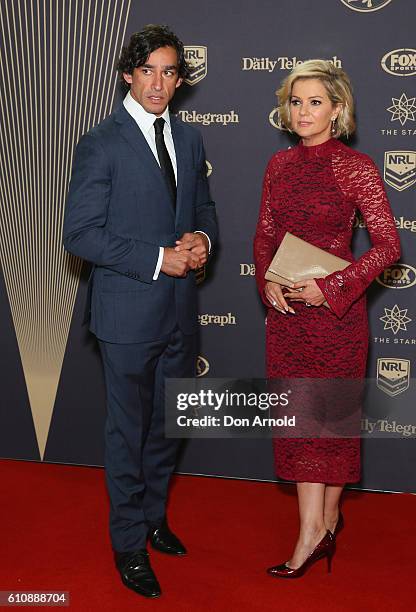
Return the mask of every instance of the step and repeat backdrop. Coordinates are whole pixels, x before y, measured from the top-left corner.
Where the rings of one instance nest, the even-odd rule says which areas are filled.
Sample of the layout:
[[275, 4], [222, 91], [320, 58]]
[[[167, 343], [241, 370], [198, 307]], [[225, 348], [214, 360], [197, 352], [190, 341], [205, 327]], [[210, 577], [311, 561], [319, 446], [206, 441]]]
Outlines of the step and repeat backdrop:
[[[148, 23], [167, 23], [184, 42], [192, 73], [176, 94], [173, 109], [182, 120], [200, 129], [206, 145], [207, 171], [220, 222], [220, 241], [199, 292], [200, 354], [197, 365], [199, 377], [232, 378], [263, 378], [265, 313], [256, 292], [252, 247], [264, 169], [273, 152], [295, 144], [289, 134], [277, 127], [275, 90], [295, 64], [311, 58], [325, 58], [346, 69], [353, 83], [357, 108], [357, 134], [349, 144], [371, 156], [381, 170], [402, 243], [402, 260], [380, 275], [369, 290], [370, 344], [368, 376], [373, 382], [362, 424], [363, 442], [362, 488], [391, 491], [416, 491], [416, 402], [412, 371], [416, 364], [416, 41], [414, 33], [416, 6], [413, 0], [235, 0], [200, 3], [192, 1], [147, 3], [127, 0], [4, 0], [0, 6], [1, 50], [0, 284], [1, 366], [0, 457], [102, 466], [105, 399], [103, 376], [96, 342], [82, 323], [88, 265], [65, 253], [61, 243], [63, 214], [74, 148], [81, 135], [108, 115], [122, 100], [114, 67], [118, 54], [130, 35]], [[178, 472], [270, 480], [275, 480], [270, 439], [189, 439], [183, 447]], [[353, 250], [358, 255], [370, 246], [364, 222], [356, 218]]]

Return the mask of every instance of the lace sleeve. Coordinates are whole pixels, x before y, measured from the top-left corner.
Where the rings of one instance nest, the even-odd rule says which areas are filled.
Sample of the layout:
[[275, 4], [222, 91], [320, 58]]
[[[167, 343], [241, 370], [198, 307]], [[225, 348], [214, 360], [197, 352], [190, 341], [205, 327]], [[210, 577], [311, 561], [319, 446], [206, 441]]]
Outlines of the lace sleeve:
[[343, 192], [347, 191], [347, 196], [354, 200], [364, 219], [371, 239], [372, 247], [355, 262], [342, 271], [335, 272], [322, 279], [315, 279], [332, 310], [339, 318], [343, 317], [354, 301], [358, 299], [378, 274], [400, 258], [400, 244], [392, 213], [382, 181], [377, 168], [373, 161], [366, 156], [362, 155], [349, 166], [348, 172], [340, 172], [339, 184]]
[[258, 290], [263, 301], [266, 306], [271, 307], [271, 305], [265, 297], [264, 293], [264, 289], [266, 282], [264, 276], [277, 248], [276, 230], [271, 207], [271, 183], [273, 160], [272, 158], [267, 166], [263, 182], [262, 196], [260, 210], [254, 240], [254, 258], [256, 270], [256, 279]]

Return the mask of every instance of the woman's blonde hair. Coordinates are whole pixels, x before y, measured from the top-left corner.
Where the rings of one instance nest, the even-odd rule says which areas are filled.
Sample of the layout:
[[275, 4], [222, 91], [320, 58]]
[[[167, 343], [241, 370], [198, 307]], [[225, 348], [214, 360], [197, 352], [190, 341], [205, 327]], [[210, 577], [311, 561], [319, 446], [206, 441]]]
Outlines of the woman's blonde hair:
[[278, 105], [277, 109], [278, 113], [280, 126], [284, 127], [291, 131], [292, 129], [290, 118], [290, 106], [292, 90], [294, 82], [299, 79], [319, 79], [325, 87], [330, 101], [334, 104], [341, 104], [342, 106], [337, 118], [335, 126], [335, 132], [332, 136], [338, 137], [343, 136], [347, 137], [353, 133], [355, 129], [354, 110], [354, 104], [350, 80], [346, 73], [340, 68], [335, 67], [333, 63], [326, 60], [316, 59], [312, 59], [297, 65], [292, 71], [284, 80], [281, 86], [276, 93], [278, 98]]

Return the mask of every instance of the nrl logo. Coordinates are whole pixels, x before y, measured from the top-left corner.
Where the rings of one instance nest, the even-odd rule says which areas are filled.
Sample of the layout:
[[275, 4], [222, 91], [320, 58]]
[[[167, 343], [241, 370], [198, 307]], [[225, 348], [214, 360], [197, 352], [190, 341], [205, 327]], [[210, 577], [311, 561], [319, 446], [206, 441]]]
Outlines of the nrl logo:
[[382, 358], [378, 358], [377, 363], [377, 387], [392, 398], [405, 391], [409, 388], [410, 372], [410, 360], [404, 359]]
[[184, 51], [185, 59], [188, 65], [189, 71], [189, 76], [183, 81], [192, 86], [201, 81], [207, 74], [207, 46], [184, 46]]
[[341, 2], [349, 8], [356, 11], [361, 12], [369, 12], [376, 11], [383, 8], [391, 2], [391, 0], [341, 0]]
[[416, 151], [386, 151], [384, 158], [384, 179], [386, 183], [398, 191], [402, 191], [410, 187], [416, 183]]

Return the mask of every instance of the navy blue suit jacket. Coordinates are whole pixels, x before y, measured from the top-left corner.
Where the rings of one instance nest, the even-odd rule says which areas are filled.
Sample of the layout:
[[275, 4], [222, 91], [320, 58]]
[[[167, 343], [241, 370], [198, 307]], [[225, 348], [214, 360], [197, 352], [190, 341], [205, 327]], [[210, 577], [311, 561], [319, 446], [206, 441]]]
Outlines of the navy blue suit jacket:
[[64, 245], [68, 251], [94, 264], [90, 284], [91, 331], [101, 340], [117, 343], [128, 343], [149, 341], [168, 335], [177, 324], [186, 335], [197, 330], [197, 301], [195, 275], [190, 271], [185, 278], [176, 278], [160, 273], [158, 280], [152, 281], [159, 254], [159, 246], [175, 246], [175, 242], [184, 232], [205, 231], [214, 246], [217, 235], [215, 206], [210, 197], [206, 173], [205, 156], [201, 136], [196, 129], [183, 123], [172, 114], [171, 125], [177, 161], [177, 192], [176, 215], [159, 166], [140, 129], [123, 106], [80, 139], [75, 153], [64, 221]]

